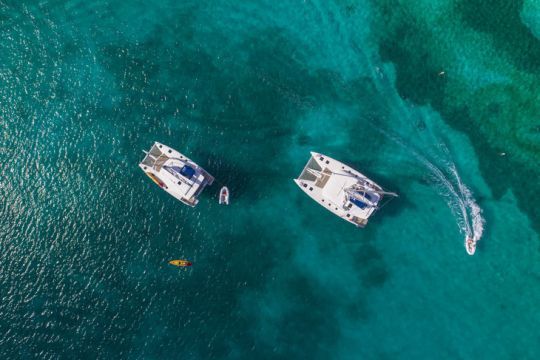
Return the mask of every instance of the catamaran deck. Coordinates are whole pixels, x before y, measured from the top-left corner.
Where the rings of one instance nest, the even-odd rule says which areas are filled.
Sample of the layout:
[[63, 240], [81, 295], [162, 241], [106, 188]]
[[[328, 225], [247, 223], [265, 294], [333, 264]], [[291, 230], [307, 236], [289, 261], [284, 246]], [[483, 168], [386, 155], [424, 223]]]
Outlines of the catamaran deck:
[[309, 160], [299, 176], [295, 181], [300, 188], [314, 200], [331, 212], [349, 222], [361, 227], [366, 225], [370, 216], [378, 209], [378, 204], [384, 194], [394, 195], [396, 194], [386, 192], [378, 185], [359, 172], [336, 160], [324, 155], [312, 152]]
[[139, 165], [144, 172], [157, 184], [170, 194], [187, 205], [194, 206], [198, 203], [198, 197], [204, 188], [213, 183], [214, 177], [187, 157], [175, 150], [165, 145], [156, 142], [147, 153], [145, 157]]

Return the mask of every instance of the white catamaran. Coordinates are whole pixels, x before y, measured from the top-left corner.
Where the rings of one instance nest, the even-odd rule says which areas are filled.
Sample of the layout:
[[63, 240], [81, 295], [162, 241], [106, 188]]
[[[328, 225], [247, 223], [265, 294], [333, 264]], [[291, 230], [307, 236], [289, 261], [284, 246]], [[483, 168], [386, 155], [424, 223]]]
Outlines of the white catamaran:
[[334, 159], [322, 154], [311, 152], [311, 157], [298, 178], [294, 180], [299, 187], [315, 201], [339, 217], [359, 227], [364, 227], [367, 223], [369, 218], [379, 207], [385, 195], [397, 197], [396, 193], [386, 191], [380, 186], [359, 172], [344, 164]]
[[212, 184], [215, 178], [187, 157], [175, 150], [161, 143], [155, 142], [142, 161], [139, 166], [156, 184], [171, 195], [185, 204], [194, 207], [198, 202], [198, 197], [205, 187]]

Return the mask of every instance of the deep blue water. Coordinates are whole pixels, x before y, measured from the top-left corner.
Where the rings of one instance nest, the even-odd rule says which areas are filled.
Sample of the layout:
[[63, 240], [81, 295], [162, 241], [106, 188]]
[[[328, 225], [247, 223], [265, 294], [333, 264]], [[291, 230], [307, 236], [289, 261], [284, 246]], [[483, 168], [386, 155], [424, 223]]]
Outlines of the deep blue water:
[[[540, 352], [540, 316], [535, 310], [540, 300], [539, 223], [539, 128], [540, 9], [536, 1], [417, 1], [410, 4], [391, 0], [277, 1], [0, 1], [0, 198], [0, 334], [0, 358], [9, 358], [366, 359], [535, 359]], [[318, 206], [300, 191], [291, 179], [298, 175], [312, 150], [343, 160], [401, 196], [379, 211], [365, 229], [357, 229]], [[205, 191], [196, 209], [186, 207], [154, 185], [136, 166], [153, 141], [160, 141], [189, 155], [216, 177], [216, 184]], [[475, 256], [467, 256], [462, 242], [468, 231], [479, 235], [484, 228]], [[217, 205], [220, 184], [227, 184], [232, 193], [230, 207]], [[195, 264], [189, 269], [177, 269], [166, 263], [175, 258], [188, 258]], [[470, 215], [475, 205], [483, 211], [475, 223]]]

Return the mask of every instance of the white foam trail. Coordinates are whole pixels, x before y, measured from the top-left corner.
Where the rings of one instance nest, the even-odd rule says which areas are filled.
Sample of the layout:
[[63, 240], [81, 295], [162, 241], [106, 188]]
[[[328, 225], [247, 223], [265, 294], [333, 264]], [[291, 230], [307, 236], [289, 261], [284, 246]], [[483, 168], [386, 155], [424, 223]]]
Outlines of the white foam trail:
[[483, 232], [485, 221], [482, 216], [482, 210], [477, 204], [470, 190], [462, 181], [456, 168], [454, 163], [447, 163], [446, 172], [439, 168], [426, 158], [412, 150], [415, 155], [431, 172], [432, 176], [437, 184], [439, 184], [443, 195], [456, 220], [457, 225], [466, 238], [470, 238], [476, 241], [480, 240]]
[[456, 168], [454, 164], [451, 164], [450, 169], [451, 172], [455, 178], [458, 186], [459, 192], [463, 197], [465, 208], [468, 212], [467, 223], [467, 228], [466, 235], [471, 238], [475, 241], [479, 241], [483, 233], [485, 220], [482, 216], [482, 211], [476, 202], [473, 196], [471, 191], [464, 185], [460, 178]]
[[450, 158], [450, 153], [448, 149], [444, 144], [440, 144], [441, 149], [447, 159], [445, 162], [446, 168], [442, 170], [425, 157], [409, 146], [397, 137], [379, 128], [373, 124], [376, 129], [394, 142], [412, 153], [430, 172], [431, 177], [438, 186], [441, 191], [440, 195], [444, 197], [453, 214], [459, 229], [465, 235], [466, 239], [471, 238], [475, 242], [480, 240], [483, 233], [485, 221], [482, 215], [482, 210], [476, 202], [471, 191], [462, 181], [454, 163], [448, 159]]

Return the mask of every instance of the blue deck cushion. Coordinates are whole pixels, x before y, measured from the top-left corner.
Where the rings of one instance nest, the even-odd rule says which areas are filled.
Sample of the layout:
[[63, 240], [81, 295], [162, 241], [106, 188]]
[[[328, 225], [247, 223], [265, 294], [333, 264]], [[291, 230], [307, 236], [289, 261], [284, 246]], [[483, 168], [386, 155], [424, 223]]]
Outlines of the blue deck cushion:
[[189, 179], [191, 179], [195, 173], [195, 169], [194, 169], [188, 165], [184, 165], [182, 169], [180, 170], [180, 174]]
[[361, 201], [355, 198], [351, 197], [349, 198], [350, 202], [362, 209], [365, 209], [368, 205]]
[[179, 175], [188, 179], [191, 179], [195, 173], [195, 169], [187, 165], [186, 165], [181, 168], [178, 166], [164, 166], [165, 169], [171, 173], [176, 176]]

